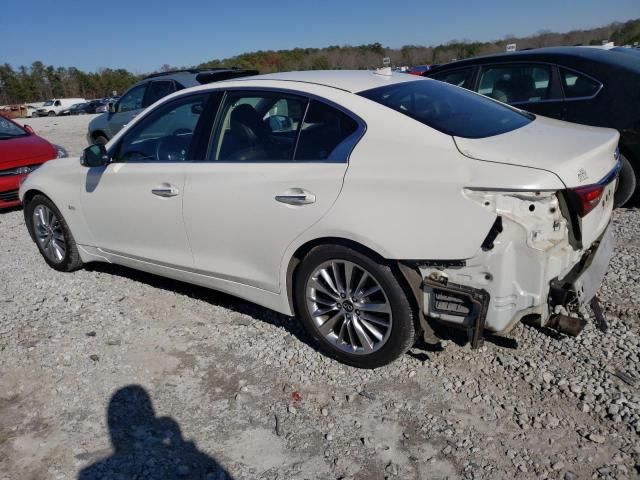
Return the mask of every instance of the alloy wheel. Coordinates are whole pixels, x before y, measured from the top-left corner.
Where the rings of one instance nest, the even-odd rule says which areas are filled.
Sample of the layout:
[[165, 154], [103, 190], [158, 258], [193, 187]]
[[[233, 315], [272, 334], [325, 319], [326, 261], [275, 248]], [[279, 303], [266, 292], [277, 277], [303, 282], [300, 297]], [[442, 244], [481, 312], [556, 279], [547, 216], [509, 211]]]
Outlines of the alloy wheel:
[[66, 242], [62, 226], [59, 219], [51, 209], [44, 205], [37, 205], [33, 212], [33, 221], [35, 236], [44, 254], [48, 260], [56, 263], [60, 263], [64, 260], [66, 253]]
[[319, 265], [308, 280], [305, 290], [307, 308], [314, 325], [323, 338], [337, 349], [351, 354], [364, 355], [372, 353], [380, 349], [388, 341], [392, 327], [392, 309], [386, 293], [373, 274], [358, 264], [344, 260], [330, 260]]

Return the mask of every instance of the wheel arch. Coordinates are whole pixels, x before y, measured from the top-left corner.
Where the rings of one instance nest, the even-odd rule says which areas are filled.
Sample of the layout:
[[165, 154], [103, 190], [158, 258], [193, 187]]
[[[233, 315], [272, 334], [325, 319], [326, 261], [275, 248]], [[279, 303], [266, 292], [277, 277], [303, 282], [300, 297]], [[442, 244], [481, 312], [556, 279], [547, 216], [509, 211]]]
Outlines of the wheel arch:
[[47, 198], [54, 203], [50, 196], [41, 190], [36, 188], [32, 188], [25, 192], [22, 200], [23, 208], [23, 214], [25, 218], [25, 223], [31, 239], [35, 242], [35, 235], [34, 235], [32, 222], [27, 217], [27, 206], [30, 201], [37, 195], [41, 195]]
[[96, 131], [91, 132], [91, 137], [94, 141], [97, 137], [101, 136], [109, 140], [109, 136], [101, 129], [94, 130]]
[[[296, 315], [296, 310], [294, 298], [294, 288], [296, 272], [302, 261], [309, 251], [318, 246], [325, 245], [339, 245], [347, 247], [369, 256], [375, 260], [385, 263], [392, 269], [402, 287], [403, 287], [408, 294], [412, 291], [405, 276], [400, 270], [398, 261], [386, 258], [376, 250], [355, 240], [343, 237], [333, 236], [325, 236], [312, 239], [298, 246], [288, 261], [285, 276], [285, 285], [286, 299], [291, 312]], [[415, 298], [413, 294], [407, 296], [415, 309]]]

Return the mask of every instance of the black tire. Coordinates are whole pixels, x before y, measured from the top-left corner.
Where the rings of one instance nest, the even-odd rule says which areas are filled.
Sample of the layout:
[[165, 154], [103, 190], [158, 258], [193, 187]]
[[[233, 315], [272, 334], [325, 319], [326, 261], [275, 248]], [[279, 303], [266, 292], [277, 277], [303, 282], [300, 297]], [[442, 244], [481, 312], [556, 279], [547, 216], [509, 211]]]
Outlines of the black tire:
[[53, 117], [57, 115], [56, 114], [54, 111], [49, 111], [48, 114], [49, 117]]
[[622, 154], [620, 155], [622, 166], [619, 176], [618, 184], [614, 196], [614, 207], [617, 208], [624, 206], [633, 197], [636, 190], [637, 182], [637, 175], [628, 159]]
[[99, 144], [103, 145], [107, 143], [108, 143], [108, 139], [105, 136], [101, 135], [97, 135], [93, 137], [94, 143], [95, 144]]
[[[83, 265], [73, 236], [63, 216], [53, 202], [47, 197], [43, 195], [35, 195], [26, 205], [24, 211], [25, 217], [30, 233], [46, 263], [52, 268], [59, 271], [68, 272], [74, 271], [80, 269]], [[34, 211], [40, 205], [44, 206], [53, 212], [57, 218], [65, 241], [65, 256], [59, 261], [52, 261], [44, 251], [43, 247], [36, 237], [36, 228], [34, 222]]]
[[[390, 265], [382, 259], [374, 259], [370, 256], [355, 249], [340, 245], [321, 245], [310, 250], [303, 260], [296, 272], [294, 279], [294, 300], [297, 313], [307, 331], [322, 351], [329, 356], [345, 364], [360, 368], [372, 369], [389, 364], [405, 353], [414, 343], [417, 335], [416, 314], [405, 290]], [[339, 260], [351, 262], [363, 268], [373, 275], [387, 297], [391, 310], [393, 319], [389, 336], [385, 343], [379, 349], [367, 354], [351, 354], [339, 349], [331, 343], [318, 331], [307, 306], [306, 298], [307, 284], [316, 269], [322, 264], [331, 260]]]

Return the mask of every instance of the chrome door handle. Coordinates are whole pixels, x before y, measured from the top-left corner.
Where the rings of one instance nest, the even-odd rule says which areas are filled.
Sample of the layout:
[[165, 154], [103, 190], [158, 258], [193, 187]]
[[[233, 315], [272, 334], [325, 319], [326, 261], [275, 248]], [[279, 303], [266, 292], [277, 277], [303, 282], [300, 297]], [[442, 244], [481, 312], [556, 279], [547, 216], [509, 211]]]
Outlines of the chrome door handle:
[[300, 188], [291, 188], [282, 194], [275, 196], [275, 200], [279, 202], [291, 205], [305, 205], [314, 203], [316, 200], [315, 194]]
[[167, 184], [163, 184], [152, 189], [151, 192], [153, 194], [162, 197], [171, 197], [179, 195], [179, 190], [175, 186]]

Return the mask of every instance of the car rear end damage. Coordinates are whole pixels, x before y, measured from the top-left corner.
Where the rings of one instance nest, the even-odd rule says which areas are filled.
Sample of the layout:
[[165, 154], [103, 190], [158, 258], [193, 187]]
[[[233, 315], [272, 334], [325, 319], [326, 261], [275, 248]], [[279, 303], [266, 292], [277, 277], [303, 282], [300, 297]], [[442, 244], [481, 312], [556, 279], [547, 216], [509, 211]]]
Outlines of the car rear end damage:
[[563, 306], [574, 304], [587, 305], [592, 301], [602, 281], [614, 247], [613, 231], [610, 222], [618, 168], [618, 164], [597, 184], [559, 191], [499, 191], [474, 188], [464, 189], [464, 195], [471, 201], [496, 215], [495, 221], [475, 257], [463, 260], [446, 262], [421, 262], [416, 265], [422, 278], [422, 301], [424, 314], [431, 319], [468, 331], [472, 346], [478, 346], [483, 330], [499, 333], [507, 332], [525, 317], [539, 318], [541, 325], [559, 328], [567, 333], [581, 329], [571, 319], [560, 321], [553, 316]]

